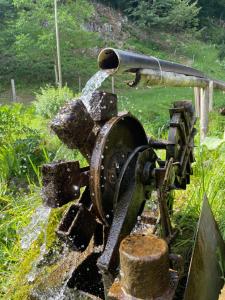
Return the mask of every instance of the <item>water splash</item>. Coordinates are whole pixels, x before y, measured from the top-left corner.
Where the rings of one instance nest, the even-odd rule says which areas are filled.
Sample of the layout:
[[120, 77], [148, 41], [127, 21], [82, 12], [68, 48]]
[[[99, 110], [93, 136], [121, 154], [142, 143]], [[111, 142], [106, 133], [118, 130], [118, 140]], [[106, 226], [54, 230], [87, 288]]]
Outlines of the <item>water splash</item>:
[[30, 248], [31, 244], [37, 239], [43, 229], [43, 228], [47, 226], [48, 220], [51, 210], [51, 208], [43, 206], [39, 206], [36, 210], [32, 216], [30, 224], [26, 227], [24, 228], [23, 232], [23, 236], [21, 240], [21, 245], [22, 249], [26, 250]]
[[91, 108], [90, 106], [90, 102], [92, 95], [102, 84], [110, 75], [113, 72], [110, 70], [100, 70], [90, 78], [87, 82], [83, 90], [82, 89], [82, 94], [80, 98], [86, 107], [88, 111], [89, 113]]
[[[27, 275], [27, 279], [29, 283], [32, 283], [35, 279], [36, 277], [39, 273], [38, 268], [38, 264], [41, 263], [44, 258], [44, 256], [46, 253], [46, 237], [45, 239], [45, 240], [41, 247], [40, 248], [40, 254], [38, 258], [34, 263], [33, 261], [33, 264], [31, 272]], [[46, 236], [46, 234], [44, 235]]]

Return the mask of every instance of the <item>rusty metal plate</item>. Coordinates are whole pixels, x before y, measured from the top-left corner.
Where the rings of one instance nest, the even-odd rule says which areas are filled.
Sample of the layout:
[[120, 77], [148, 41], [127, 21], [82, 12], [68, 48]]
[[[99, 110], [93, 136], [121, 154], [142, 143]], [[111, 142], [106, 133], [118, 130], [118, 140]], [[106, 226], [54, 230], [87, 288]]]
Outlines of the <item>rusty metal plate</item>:
[[223, 287], [222, 272], [220, 268], [219, 262], [221, 261], [225, 262], [225, 244], [222, 238], [210, 207], [208, 200], [206, 196], [204, 196], [203, 204], [196, 235], [195, 243], [190, 266], [189, 271], [187, 284], [185, 292], [184, 300], [217, 300], [222, 287]]
[[99, 132], [91, 159], [90, 170], [90, 185], [91, 197], [97, 214], [100, 220], [105, 224], [109, 224], [112, 219], [114, 206], [113, 202], [116, 184], [117, 183], [120, 172], [128, 157], [138, 146], [147, 145], [147, 138], [144, 130], [140, 122], [134, 117], [129, 114], [125, 113], [117, 117], [115, 117], [106, 122]]

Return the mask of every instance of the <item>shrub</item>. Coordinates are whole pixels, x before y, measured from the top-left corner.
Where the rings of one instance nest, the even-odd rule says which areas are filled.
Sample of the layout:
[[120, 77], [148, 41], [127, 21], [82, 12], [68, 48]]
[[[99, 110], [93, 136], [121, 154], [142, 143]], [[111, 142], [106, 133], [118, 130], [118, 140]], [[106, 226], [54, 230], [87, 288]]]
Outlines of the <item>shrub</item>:
[[198, 14], [200, 9], [197, 6], [197, 2], [193, 2], [192, 4], [190, 0], [169, 0], [167, 1], [163, 0], [153, 1], [143, 0], [139, 1], [135, 0], [130, 0], [131, 6], [127, 10], [128, 14], [137, 24], [137, 25], [145, 28], [156, 28], [170, 30], [178, 32], [179, 31], [185, 31], [188, 29], [196, 29], [198, 22]]
[[45, 88], [41, 88], [41, 92], [36, 94], [36, 100], [34, 103], [36, 110], [37, 113], [46, 118], [52, 118], [58, 111], [61, 106], [66, 102], [72, 99], [74, 95], [72, 91], [66, 86], [62, 88], [57, 88], [50, 86], [47, 85]]

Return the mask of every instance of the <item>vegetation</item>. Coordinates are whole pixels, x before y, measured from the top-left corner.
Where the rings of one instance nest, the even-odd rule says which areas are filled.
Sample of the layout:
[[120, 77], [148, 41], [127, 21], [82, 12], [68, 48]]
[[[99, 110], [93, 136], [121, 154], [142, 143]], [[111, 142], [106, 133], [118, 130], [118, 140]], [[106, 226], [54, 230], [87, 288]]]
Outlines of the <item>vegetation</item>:
[[[50, 81], [54, 82], [54, 65], [56, 65], [56, 47], [55, 43], [54, 2], [49, 0], [32, 1], [16, 0], [4, 1], [3, 2], [2, 20], [0, 24], [2, 28], [0, 32], [0, 59], [1, 67], [0, 76], [5, 80], [9, 79], [13, 77], [17, 79], [23, 78], [23, 81], [37, 82]], [[70, 81], [75, 77], [74, 70], [81, 70], [87, 67], [85, 58], [80, 55], [79, 60], [75, 59], [77, 53], [83, 54], [83, 49], [94, 47], [98, 38], [95, 34], [85, 30], [85, 23], [93, 12], [93, 6], [85, 0], [80, 0], [76, 1], [60, 1], [58, 15], [60, 30], [62, 64], [65, 81]]]
[[67, 87], [66, 86], [60, 89], [54, 87], [48, 86], [44, 87], [46, 88], [41, 88], [40, 92], [36, 94], [36, 100], [34, 103], [35, 108], [37, 113], [42, 116], [49, 119], [56, 115], [56, 114], [61, 106], [62, 107], [65, 102], [67, 102], [73, 98], [73, 92]]
[[[0, 62], [1, 66], [0, 75], [1, 85], [15, 77], [16, 82], [37, 83], [55, 83], [56, 52], [54, 14], [54, 1], [50, 0], [31, 1], [25, 0], [0, 0]], [[216, 44], [220, 49], [218, 56], [223, 62], [225, 38], [224, 30], [225, 12], [225, 4], [220, 0], [209, 1], [201, 0], [197, 1], [185, 0], [154, 1], [146, 0], [138, 1], [134, 0], [126, 1], [102, 0], [104, 4], [109, 4], [121, 10], [140, 31], [149, 32], [147, 42], [152, 42], [151, 38], [153, 31], [158, 33], [162, 30], [176, 34], [180, 32], [191, 32], [206, 41], [210, 41]], [[109, 21], [104, 15], [96, 17], [94, 4], [85, 0], [74, 1], [70, 0], [58, 1], [58, 17], [59, 21], [62, 69], [64, 82], [73, 84], [80, 75], [87, 80], [89, 74], [94, 72], [95, 66], [96, 49], [101, 47], [106, 43], [112, 45], [113, 41], [106, 41], [104, 36], [93, 27], [93, 18], [99, 28]], [[123, 30], [132, 35], [134, 30], [125, 24]]]
[[192, 5], [189, 0], [175, 0], [165, 1], [163, 0], [150, 2], [144, 0], [140, 1], [132, 0], [131, 3], [131, 7], [127, 9], [129, 15], [136, 23], [138, 25], [145, 29], [150, 29], [153, 27], [160, 29], [167, 29], [177, 32], [182, 31], [186, 31], [191, 28], [192, 30], [197, 28], [198, 22], [198, 17], [199, 9], [195, 1]]
[[[29, 276], [34, 271], [41, 277], [44, 265], [51, 269], [53, 261], [53, 253], [61, 253], [54, 231], [64, 209], [56, 209], [50, 213], [48, 224], [44, 228], [28, 250], [21, 248], [21, 241], [26, 233], [33, 215], [41, 205], [41, 165], [46, 162], [63, 159], [79, 159], [82, 165], [86, 163], [79, 153], [68, 149], [49, 130], [49, 121], [65, 102], [75, 97], [74, 90], [78, 90], [74, 85], [74, 78], [80, 75], [86, 79], [92, 75], [96, 69], [96, 49], [106, 44], [118, 47], [122, 44], [124, 48], [138, 52], [194, 66], [214, 78], [224, 79], [225, 71], [224, 49], [225, 39], [224, 31], [225, 5], [222, 0], [207, 1], [203, 0], [195, 1], [182, 0], [158, 1], [101, 1], [123, 11], [130, 21], [124, 21], [121, 36], [113, 40], [109, 32], [109, 39], [104, 40], [103, 34], [87, 29], [96, 15], [96, 4], [83, 0], [74, 1], [66, 0], [59, 0], [59, 20], [63, 74], [64, 83], [69, 83], [60, 89], [54, 87], [55, 48], [53, 2], [49, 0], [32, 1], [24, 0], [0, 0], [0, 88], [14, 76], [18, 89], [23, 91], [32, 90], [35, 94], [36, 100], [27, 104], [9, 104], [0, 106], [0, 299], [27, 299], [29, 292], [38, 278], [29, 282]], [[209, 137], [201, 147], [198, 134], [196, 138], [194, 173], [187, 191], [177, 191], [175, 195], [175, 208], [173, 220], [179, 230], [179, 236], [173, 246], [175, 252], [182, 253], [188, 263], [204, 192], [207, 193], [222, 234], [225, 240], [225, 208], [224, 203], [225, 185], [224, 172], [225, 168], [224, 117], [218, 114], [218, 109], [225, 106], [224, 95], [216, 91], [214, 111], [210, 115]], [[166, 138], [168, 126], [168, 109], [172, 102], [181, 99], [193, 99], [193, 90], [188, 88], [170, 88], [154, 87], [131, 89], [126, 87], [121, 77], [115, 77], [116, 91], [118, 93], [120, 110], [129, 110], [141, 120], [148, 134], [157, 138]], [[96, 21], [99, 28], [109, 21], [103, 13]], [[103, 87], [109, 90], [109, 80]], [[43, 244], [46, 248], [41, 260]], [[122, 32], [126, 36], [122, 40]]]

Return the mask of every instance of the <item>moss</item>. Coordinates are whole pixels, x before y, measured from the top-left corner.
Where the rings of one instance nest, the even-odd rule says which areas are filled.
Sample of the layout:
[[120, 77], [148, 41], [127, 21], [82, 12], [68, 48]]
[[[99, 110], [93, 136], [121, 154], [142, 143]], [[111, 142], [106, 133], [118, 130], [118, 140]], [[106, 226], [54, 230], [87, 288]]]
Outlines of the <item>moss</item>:
[[60, 219], [65, 208], [61, 208], [53, 211], [52, 210], [49, 220], [46, 231], [46, 239], [47, 243], [46, 247], [48, 251], [47, 252], [44, 259], [45, 265], [41, 264], [37, 266], [38, 273], [39, 273], [33, 284], [28, 283], [27, 276], [32, 270], [34, 264], [38, 259], [40, 255], [40, 248], [44, 241], [44, 233], [42, 232], [36, 241], [32, 245], [28, 251], [23, 251], [20, 246], [19, 241], [17, 243], [14, 250], [20, 257], [19, 261], [17, 262], [11, 270], [11, 276], [8, 278], [8, 282], [7, 286], [9, 287], [7, 293], [1, 298], [9, 300], [10, 299], [14, 300], [29, 299], [29, 295], [35, 284], [39, 281], [42, 276], [52, 272], [55, 266], [48, 266], [52, 264], [52, 256], [54, 252], [52, 250], [58, 247], [56, 242], [57, 238], [55, 231], [56, 226], [57, 226]]

